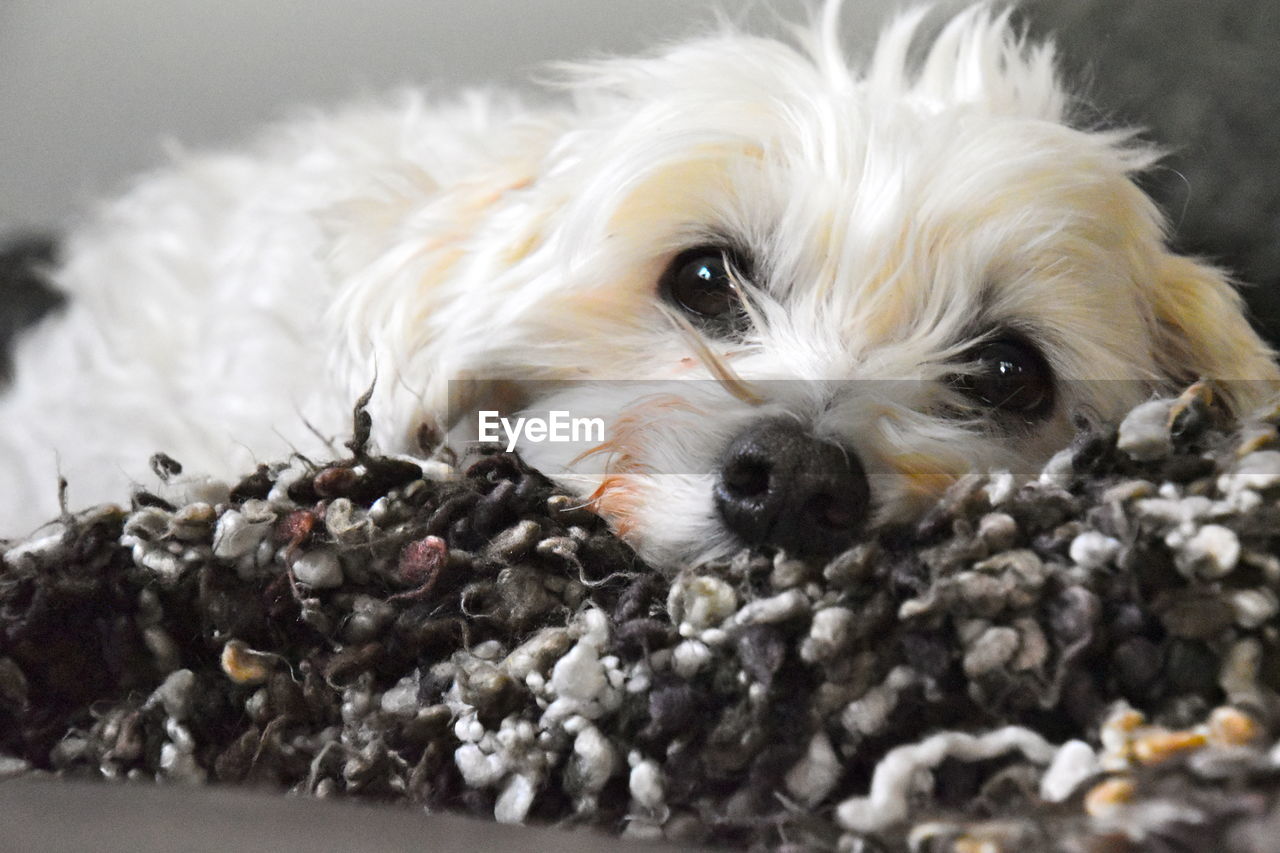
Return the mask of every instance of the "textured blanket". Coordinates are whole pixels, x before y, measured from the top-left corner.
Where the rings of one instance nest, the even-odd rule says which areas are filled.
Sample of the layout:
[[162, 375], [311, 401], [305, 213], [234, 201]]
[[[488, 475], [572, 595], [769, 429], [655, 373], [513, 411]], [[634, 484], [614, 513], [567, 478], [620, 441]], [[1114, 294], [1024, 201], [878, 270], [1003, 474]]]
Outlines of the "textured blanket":
[[263, 466], [237, 483], [184, 482], [175, 459], [153, 460], [166, 488], [61, 520], [33, 539], [5, 547], [0, 586], [0, 772], [266, 786], [314, 794], [406, 802], [505, 821], [591, 824], [608, 832], [702, 844], [790, 849], [1041, 850], [1273, 850], [1280, 826], [1277, 686], [1280, 682], [1280, 452], [1274, 411], [1233, 423], [1213, 406], [1211, 388], [1197, 385], [1178, 398], [1143, 404], [1112, 432], [1083, 432], [1029, 484], [997, 472], [964, 478], [912, 529], [884, 530], [823, 566], [758, 551], [664, 576], [643, 565], [600, 521], [511, 454], [492, 453], [464, 466], [367, 454], [359, 409], [351, 456], [322, 464], [299, 459]]

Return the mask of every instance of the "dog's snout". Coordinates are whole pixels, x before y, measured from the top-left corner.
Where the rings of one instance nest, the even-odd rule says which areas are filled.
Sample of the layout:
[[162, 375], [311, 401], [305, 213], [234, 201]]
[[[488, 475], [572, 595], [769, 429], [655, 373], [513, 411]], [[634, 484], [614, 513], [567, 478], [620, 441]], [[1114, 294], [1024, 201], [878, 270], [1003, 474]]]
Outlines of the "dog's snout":
[[715, 489], [715, 506], [728, 528], [748, 543], [774, 545], [799, 555], [828, 555], [847, 547], [866, 519], [870, 486], [857, 456], [850, 450], [816, 438], [791, 419], [769, 419], [753, 423], [730, 443], [722, 461]]

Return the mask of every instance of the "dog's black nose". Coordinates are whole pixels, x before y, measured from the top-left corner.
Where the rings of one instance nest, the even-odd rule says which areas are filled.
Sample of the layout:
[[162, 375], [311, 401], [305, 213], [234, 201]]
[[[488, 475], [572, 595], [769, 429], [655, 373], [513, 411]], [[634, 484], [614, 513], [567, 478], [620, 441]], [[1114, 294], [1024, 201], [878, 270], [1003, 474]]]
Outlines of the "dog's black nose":
[[754, 422], [728, 445], [715, 488], [715, 506], [729, 529], [750, 544], [770, 544], [803, 555], [830, 555], [848, 546], [866, 519], [869, 501], [869, 487], [864, 470], [854, 452], [812, 436], [795, 420], [780, 418]]

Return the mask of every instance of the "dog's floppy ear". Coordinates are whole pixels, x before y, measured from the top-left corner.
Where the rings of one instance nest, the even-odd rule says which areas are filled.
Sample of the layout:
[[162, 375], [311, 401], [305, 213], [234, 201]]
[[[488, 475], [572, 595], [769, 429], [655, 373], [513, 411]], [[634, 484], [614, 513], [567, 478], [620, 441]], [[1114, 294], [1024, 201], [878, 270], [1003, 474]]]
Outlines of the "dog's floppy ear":
[[454, 121], [426, 124], [418, 135], [440, 146], [439, 163], [428, 161], [442, 177], [414, 161], [381, 164], [380, 181], [369, 193], [328, 209], [321, 218], [333, 249], [325, 259], [329, 276], [339, 283], [327, 316], [347, 346], [333, 354], [335, 369], [348, 376], [351, 388], [362, 387], [378, 377], [369, 409], [374, 418], [374, 440], [382, 447], [412, 446], [419, 422], [434, 421], [444, 429], [449, 412], [494, 402], [489, 375], [476, 375], [476, 368], [502, 371], [509, 328], [521, 303], [513, 294], [513, 270], [538, 251], [548, 210], [557, 201], [539, 187], [545, 157], [563, 129], [553, 120], [475, 99], [454, 108], [435, 111]]
[[1167, 255], [1162, 261], [1151, 291], [1157, 361], [1165, 375], [1178, 382], [1190, 382], [1200, 378], [1209, 379], [1221, 390], [1231, 410], [1240, 414], [1275, 396], [1280, 390], [1280, 373], [1272, 349], [1258, 336], [1245, 317], [1243, 300], [1218, 270], [1187, 257]]

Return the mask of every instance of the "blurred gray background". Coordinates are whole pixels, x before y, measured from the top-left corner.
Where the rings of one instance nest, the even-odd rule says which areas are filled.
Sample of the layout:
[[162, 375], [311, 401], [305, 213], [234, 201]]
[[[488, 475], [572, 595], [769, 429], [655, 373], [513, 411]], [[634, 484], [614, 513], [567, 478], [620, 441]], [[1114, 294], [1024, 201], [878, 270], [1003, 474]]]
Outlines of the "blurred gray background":
[[[698, 30], [719, 6], [730, 18], [768, 25], [775, 12], [796, 19], [802, 0], [158, 0], [0, 0], [0, 241], [30, 230], [57, 231], [95, 198], [118, 189], [129, 175], [163, 161], [163, 139], [196, 148], [235, 144], [263, 123], [302, 105], [321, 105], [407, 83], [444, 92], [466, 85], [517, 84], [545, 61], [633, 51]], [[1143, 124], [1174, 153], [1147, 186], [1173, 217], [1179, 247], [1216, 258], [1255, 286], [1248, 292], [1260, 325], [1280, 339], [1280, 30], [1280, 0], [1022, 0], [1030, 27], [1059, 35], [1069, 68], [1089, 84], [1098, 121]], [[846, 0], [844, 15], [851, 41], [864, 40], [900, 0]], [[0, 282], [0, 347], [7, 327], [27, 321], [15, 312], [23, 293]]]
[[[163, 160], [162, 140], [171, 139], [193, 148], [234, 143], [266, 121], [284, 116], [298, 105], [321, 105], [410, 83], [446, 93], [466, 85], [517, 85], [544, 62], [639, 50], [699, 29], [712, 17], [710, 0], [117, 0], [0, 0], [0, 235], [23, 228], [59, 226], [94, 197], [115, 190], [127, 176]], [[767, 19], [771, 8], [796, 12], [799, 2], [761, 3], [726, 0], [718, 5], [734, 18]], [[894, 0], [850, 0], [857, 17], [878, 20]]]

